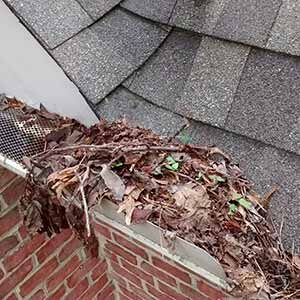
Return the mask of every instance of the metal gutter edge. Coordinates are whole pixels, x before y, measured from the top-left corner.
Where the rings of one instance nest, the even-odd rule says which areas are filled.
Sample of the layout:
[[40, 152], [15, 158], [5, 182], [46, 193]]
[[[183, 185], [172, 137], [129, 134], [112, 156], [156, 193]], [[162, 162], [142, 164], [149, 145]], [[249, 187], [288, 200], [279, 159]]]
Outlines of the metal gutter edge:
[[20, 176], [24, 178], [26, 177], [27, 171], [22, 165], [11, 159], [10, 159], [1, 153], [0, 154], [0, 166], [2, 166], [7, 169]]
[[148, 221], [144, 224], [126, 225], [124, 221], [124, 216], [117, 213], [116, 205], [108, 200], [103, 199], [101, 205], [96, 205], [93, 211], [94, 219], [97, 223], [97, 220], [102, 221], [129, 236], [142, 242], [147, 245], [155, 251], [161, 253], [165, 256], [189, 269], [213, 284], [227, 291], [229, 287], [226, 281], [226, 276], [224, 271], [219, 262], [204, 250], [180, 238], [177, 238], [175, 246], [172, 251], [166, 247], [163, 242], [162, 235], [163, 230]]

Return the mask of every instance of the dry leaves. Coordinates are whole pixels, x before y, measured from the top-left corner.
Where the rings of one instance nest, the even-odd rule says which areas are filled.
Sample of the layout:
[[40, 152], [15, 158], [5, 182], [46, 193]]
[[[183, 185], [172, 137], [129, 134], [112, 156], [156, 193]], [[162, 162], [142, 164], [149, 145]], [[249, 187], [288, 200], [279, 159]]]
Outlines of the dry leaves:
[[170, 188], [171, 193], [173, 193], [173, 196], [175, 200], [175, 203], [178, 207], [183, 208], [191, 212], [193, 212], [198, 209], [201, 208], [209, 208], [210, 205], [209, 196], [204, 186], [192, 182], [188, 182], [188, 183], [176, 185], [172, 185]]
[[102, 171], [101, 169], [100, 175], [103, 179], [106, 185], [111, 191], [115, 198], [117, 200], [121, 201], [123, 198], [125, 191], [125, 186], [120, 177], [113, 172], [107, 165], [102, 165]]
[[50, 234], [71, 226], [92, 253], [97, 253], [97, 240], [89, 223], [89, 210], [106, 198], [119, 205], [118, 213], [125, 213], [125, 224], [142, 223], [148, 220], [163, 228], [173, 239], [179, 236], [206, 250], [222, 264], [232, 287], [232, 293], [240, 298], [256, 293], [265, 292], [278, 299], [296, 297], [300, 286], [299, 256], [289, 254], [279, 247], [280, 241], [272, 225], [265, 218], [266, 212], [262, 205], [270, 200], [270, 194], [260, 198], [251, 188], [251, 184], [243, 175], [238, 166], [231, 161], [229, 156], [216, 147], [193, 145], [185, 145], [175, 141], [166, 140], [145, 129], [129, 127], [124, 120], [110, 123], [103, 120], [89, 129], [75, 121], [49, 113], [44, 108], [40, 111], [29, 108], [15, 100], [7, 100], [3, 109], [19, 109], [24, 115], [25, 120], [33, 114], [51, 121], [54, 129], [45, 139], [45, 152], [30, 158], [25, 158], [25, 162], [30, 171], [27, 181], [26, 193], [20, 203], [26, 225], [31, 232], [45, 231]]

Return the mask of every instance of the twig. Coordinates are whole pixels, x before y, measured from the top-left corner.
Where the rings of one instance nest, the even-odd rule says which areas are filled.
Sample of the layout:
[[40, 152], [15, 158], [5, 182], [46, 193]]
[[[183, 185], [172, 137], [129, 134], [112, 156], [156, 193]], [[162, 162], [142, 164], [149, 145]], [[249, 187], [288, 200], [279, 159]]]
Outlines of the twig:
[[88, 177], [89, 172], [89, 168], [88, 166], [84, 174], [83, 179], [81, 179], [81, 177], [79, 175], [77, 176], [80, 182], [79, 189], [81, 193], [84, 210], [85, 215], [86, 219], [86, 223], [87, 235], [89, 238], [91, 235], [91, 231], [89, 217], [88, 211], [88, 207], [86, 198], [84, 190], [84, 183]]
[[173, 146], [150, 146], [143, 144], [138, 145], [134, 146], [129, 146], [128, 144], [124, 144], [108, 143], [110, 144], [94, 145], [95, 144], [90, 145], [84, 144], [64, 147], [62, 148], [54, 148], [47, 152], [42, 152], [31, 157], [34, 158], [38, 158], [43, 159], [51, 155], [56, 154], [63, 152], [73, 150], [71, 151], [77, 150], [84, 149], [92, 151], [99, 151], [104, 150], [113, 151], [122, 149], [123, 152], [133, 152], [154, 151], [177, 152], [183, 152], [185, 148], [190, 149], [206, 151], [210, 151], [211, 147], [189, 145]]

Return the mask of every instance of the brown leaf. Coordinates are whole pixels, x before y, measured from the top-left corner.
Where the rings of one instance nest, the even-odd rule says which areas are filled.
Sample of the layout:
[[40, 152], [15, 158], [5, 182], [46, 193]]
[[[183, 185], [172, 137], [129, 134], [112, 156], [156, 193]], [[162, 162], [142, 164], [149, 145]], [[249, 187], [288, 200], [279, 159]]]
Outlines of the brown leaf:
[[27, 169], [30, 170], [32, 169], [32, 166], [30, 158], [26, 156], [25, 155], [22, 159], [22, 161]]
[[61, 129], [60, 129], [56, 131], [52, 131], [48, 134], [47, 135], [45, 138], [47, 142], [53, 142], [51, 141], [57, 142], [67, 136], [67, 134], [69, 130], [68, 128], [63, 128]]
[[134, 153], [130, 152], [125, 154], [124, 153], [125, 164], [128, 165], [136, 164], [142, 157], [145, 154], [141, 153]]
[[132, 214], [131, 218], [131, 222], [134, 224], [136, 224], [145, 223], [152, 213], [154, 211], [151, 209], [145, 209], [137, 208], [135, 207]]
[[297, 254], [293, 256], [293, 263], [300, 271], [300, 254]]
[[125, 218], [125, 223], [128, 225], [132, 224], [131, 223], [132, 215], [135, 208], [138, 204], [136, 203], [134, 198], [133, 197], [129, 195], [130, 196], [125, 196], [123, 201], [119, 206], [118, 213], [120, 213], [124, 211], [126, 215]]
[[120, 177], [116, 174], [106, 165], [102, 165], [102, 170], [100, 173], [100, 175], [104, 181], [106, 186], [110, 189], [114, 196], [116, 200], [122, 201], [125, 191], [125, 186], [123, 182]]
[[175, 199], [177, 207], [181, 207], [186, 209], [189, 211], [194, 211], [198, 208], [208, 208], [210, 204], [209, 197], [206, 190], [204, 186], [200, 185], [196, 185], [193, 183], [188, 183], [184, 184], [174, 185], [171, 188], [171, 193], [173, 193], [173, 198]]

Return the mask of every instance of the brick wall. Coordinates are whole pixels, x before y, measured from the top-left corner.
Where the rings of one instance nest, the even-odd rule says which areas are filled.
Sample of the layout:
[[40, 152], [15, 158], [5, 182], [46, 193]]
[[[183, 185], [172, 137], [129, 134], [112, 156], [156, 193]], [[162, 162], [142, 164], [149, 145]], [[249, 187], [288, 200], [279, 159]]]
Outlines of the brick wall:
[[76, 239], [70, 230], [65, 230], [61, 234], [53, 236], [49, 238], [44, 234], [31, 237], [27, 234], [25, 229], [22, 225], [19, 213], [17, 207], [17, 202], [23, 191], [24, 187], [24, 182], [22, 178], [17, 177], [10, 172], [5, 170], [0, 167], [0, 299], [10, 300], [17, 299], [30, 299], [34, 300], [43, 299], [70, 299], [74, 300], [79, 299], [98, 299], [105, 300], [114, 299], [114, 290], [112, 282], [107, 272], [107, 265], [104, 257], [97, 259], [87, 257], [86, 253], [82, 247], [80, 242]]
[[217, 299], [225, 299], [225, 293], [194, 272], [171, 259], [167, 258], [144, 242], [136, 240], [116, 227], [113, 222], [96, 219], [95, 227], [97, 236], [100, 242], [100, 259], [88, 258], [79, 241], [75, 238], [70, 230], [65, 230], [60, 234], [49, 238], [44, 234], [30, 237], [22, 225], [17, 208], [17, 201], [23, 191], [23, 180], [0, 168], [0, 299], [98, 299], [109, 300], [113, 299], [130, 300], [158, 300]]
[[152, 249], [147, 245], [139, 241], [132, 238], [113, 227], [108, 223], [97, 220], [96, 227], [97, 232], [102, 233], [101, 250], [105, 255], [109, 270], [114, 282], [119, 299], [124, 300], [132, 299], [135, 300], [152, 300], [156, 299], [165, 300], [185, 300], [226, 299], [225, 292], [210, 284], [199, 275], [169, 259]]

